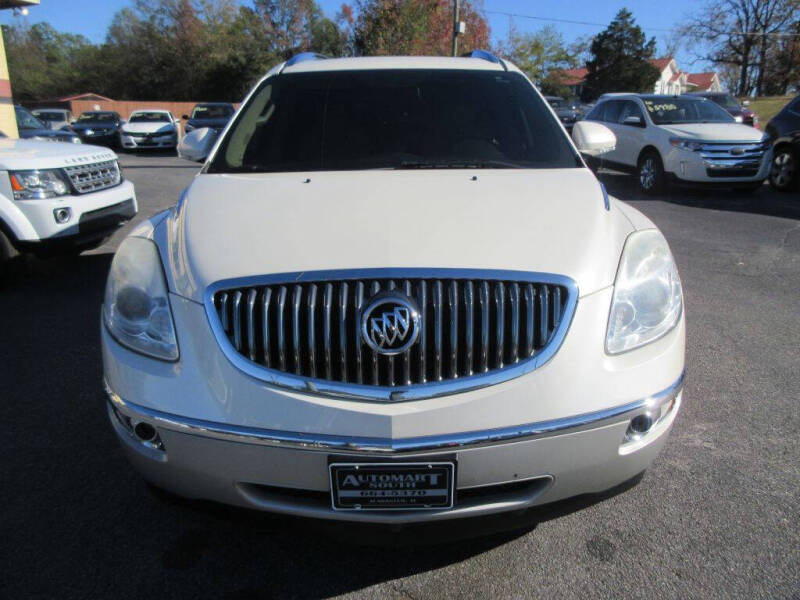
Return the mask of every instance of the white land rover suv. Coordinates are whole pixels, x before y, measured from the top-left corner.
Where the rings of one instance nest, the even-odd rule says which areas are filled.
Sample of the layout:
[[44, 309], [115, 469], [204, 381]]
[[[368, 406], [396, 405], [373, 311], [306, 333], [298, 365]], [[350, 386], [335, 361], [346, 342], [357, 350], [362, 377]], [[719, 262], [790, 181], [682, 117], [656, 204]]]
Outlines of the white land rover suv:
[[[574, 146], [543, 97], [516, 67], [483, 51], [461, 58], [324, 58], [303, 54], [275, 68], [256, 85], [212, 149], [204, 167], [173, 208], [145, 222], [122, 243], [111, 265], [102, 314], [102, 344], [109, 419], [133, 465], [154, 485], [180, 495], [309, 517], [386, 522], [432, 521], [519, 509], [617, 485], [645, 470], [664, 444], [681, 402], [685, 337], [681, 284], [667, 243], [654, 224], [634, 209], [607, 196], [577, 150], [595, 153], [613, 146], [613, 136], [602, 124], [577, 123]], [[187, 135], [187, 144], [206, 142], [202, 130]]]
[[642, 95], [635, 94], [606, 94], [585, 118], [590, 121], [601, 122], [613, 131], [617, 140], [616, 149], [591, 162], [636, 174], [639, 187], [645, 193], [653, 194], [661, 192], [670, 183], [736, 188], [753, 191], [760, 188], [770, 171], [772, 150], [769, 136], [755, 128], [738, 123], [728, 112], [709, 99], [693, 96]]
[[115, 153], [105, 148], [80, 144], [55, 144], [37, 141], [2, 139], [0, 143], [0, 269], [4, 260], [17, 251], [41, 254], [79, 251], [98, 245], [121, 225], [137, 213], [137, 205], [133, 183], [123, 179]]

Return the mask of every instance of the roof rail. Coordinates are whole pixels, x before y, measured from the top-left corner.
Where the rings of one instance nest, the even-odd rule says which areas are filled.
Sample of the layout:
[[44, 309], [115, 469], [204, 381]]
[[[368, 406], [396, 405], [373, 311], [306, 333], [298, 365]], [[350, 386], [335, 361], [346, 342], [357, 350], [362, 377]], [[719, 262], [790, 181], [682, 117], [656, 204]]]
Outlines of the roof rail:
[[298, 63], [307, 61], [312, 60], [323, 59], [327, 59], [328, 57], [324, 55], [316, 53], [310, 52], [305, 52], [294, 55], [285, 62], [285, 67], [288, 67]]
[[480, 59], [488, 61], [494, 63], [499, 64], [505, 69], [503, 70], [508, 70], [503, 60], [502, 60], [490, 52], [485, 50], [477, 49], [470, 52], [462, 54], [462, 57], [466, 57]]

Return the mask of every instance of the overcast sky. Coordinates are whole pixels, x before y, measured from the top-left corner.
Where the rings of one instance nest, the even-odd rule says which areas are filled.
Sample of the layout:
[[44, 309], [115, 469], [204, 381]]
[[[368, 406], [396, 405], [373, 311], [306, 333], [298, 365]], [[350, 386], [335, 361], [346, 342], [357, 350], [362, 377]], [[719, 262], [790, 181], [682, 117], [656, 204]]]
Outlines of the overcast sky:
[[[569, 0], [558, 2], [539, 0], [484, 0], [483, 5], [491, 28], [493, 40], [505, 39], [511, 17], [500, 13], [513, 13], [548, 19], [579, 21], [591, 24], [582, 24], [513, 17], [517, 29], [521, 31], [534, 31], [550, 23], [562, 33], [568, 43], [579, 37], [594, 34], [602, 30], [620, 8], [627, 7], [633, 12], [638, 24], [644, 28], [648, 36], [655, 36], [659, 46], [659, 53], [663, 53], [664, 43], [669, 34], [667, 30], [674, 27], [701, 4], [698, 0], [672, 0], [665, 2], [658, 0], [637, 0], [626, 2], [607, 0]], [[47, 20], [57, 30], [82, 34], [94, 42], [100, 42], [104, 39], [107, 27], [116, 11], [123, 7], [132, 4], [131, 0], [41, 0], [41, 5], [30, 9], [27, 21], [31, 23]], [[690, 52], [680, 51], [677, 57], [680, 68], [690, 71], [704, 70], [701, 63], [691, 64], [693, 57]], [[327, 15], [334, 18], [343, 0], [317, 0]], [[13, 16], [10, 10], [0, 11], [0, 22], [7, 24], [24, 18]]]

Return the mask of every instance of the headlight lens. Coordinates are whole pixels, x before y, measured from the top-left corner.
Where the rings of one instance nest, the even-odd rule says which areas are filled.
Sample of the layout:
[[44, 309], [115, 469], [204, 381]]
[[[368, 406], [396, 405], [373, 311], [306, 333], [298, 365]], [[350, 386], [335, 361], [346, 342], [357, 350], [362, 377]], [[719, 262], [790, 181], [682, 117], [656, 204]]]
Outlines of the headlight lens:
[[616, 354], [636, 348], [662, 337], [677, 325], [682, 311], [682, 289], [677, 269], [666, 241], [659, 231], [646, 230], [632, 233], [626, 241], [616, 278], [607, 331], [606, 350], [609, 354]]
[[51, 198], [65, 195], [69, 193], [69, 185], [58, 169], [40, 170], [16, 171], [9, 174], [11, 186], [16, 200], [39, 199]]
[[73, 143], [82, 143], [82, 140], [77, 136], [73, 136], [75, 137], [71, 137], [70, 140]]
[[134, 350], [161, 360], [174, 361], [178, 359], [179, 353], [163, 268], [156, 245], [150, 240], [131, 236], [123, 241], [113, 259], [106, 287], [103, 309], [104, 322], [112, 336], [120, 343]]
[[695, 151], [702, 149], [703, 144], [701, 142], [679, 138], [670, 138], [670, 144], [675, 147], [688, 150]]
[[744, 118], [740, 115], [736, 115], [734, 118], [737, 123], [743, 123]]

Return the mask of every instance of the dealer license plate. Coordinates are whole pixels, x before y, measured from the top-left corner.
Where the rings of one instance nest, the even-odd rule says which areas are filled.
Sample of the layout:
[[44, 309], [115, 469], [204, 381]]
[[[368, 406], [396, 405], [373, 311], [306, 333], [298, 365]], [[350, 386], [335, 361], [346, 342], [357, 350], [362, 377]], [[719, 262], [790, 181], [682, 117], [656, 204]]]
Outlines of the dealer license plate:
[[333, 463], [329, 465], [330, 471], [332, 505], [335, 510], [411, 510], [452, 508], [454, 483], [455, 466], [454, 462], [410, 463], [396, 463], [387, 462], [362, 464], [346, 463]]

